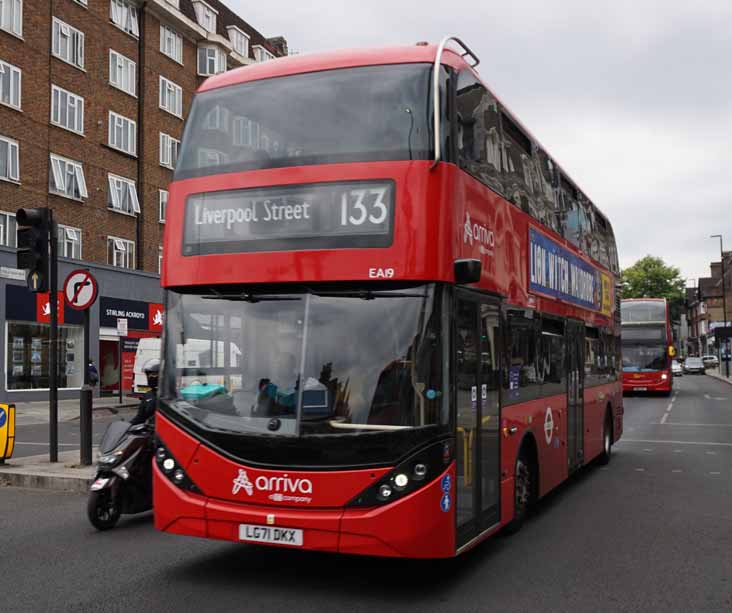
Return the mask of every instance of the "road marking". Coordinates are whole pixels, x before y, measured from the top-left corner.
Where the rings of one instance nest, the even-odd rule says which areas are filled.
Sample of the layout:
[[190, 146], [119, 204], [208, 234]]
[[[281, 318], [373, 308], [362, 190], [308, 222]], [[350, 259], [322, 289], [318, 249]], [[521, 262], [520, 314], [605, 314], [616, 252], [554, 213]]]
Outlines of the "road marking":
[[645, 469], [643, 468], [635, 468], [635, 471], [638, 472], [645, 472]]
[[715, 471], [708, 473], [711, 475], [720, 475], [721, 473], [722, 472]]
[[684, 472], [680, 469], [674, 469], [670, 472], [675, 473], [681, 473]]
[[[49, 446], [49, 443], [31, 442], [16, 442], [15, 445], [20, 445], [41, 446]], [[79, 445], [75, 444], [70, 444], [58, 443], [59, 446], [70, 446], [75, 447]]]
[[665, 413], [661, 419], [660, 424], [666, 424], [667, 418], [668, 420], [669, 412]]
[[708, 455], [716, 455], [717, 452], [713, 451], [706, 451], [705, 453]]
[[676, 449], [672, 451], [675, 453], [683, 453], [683, 450], [679, 449]]
[[721, 401], [728, 400], [728, 398], [726, 397], [713, 397], [708, 394], [705, 393], [704, 395], [705, 399], [710, 400]]
[[[631, 439], [623, 438], [615, 444], [626, 443], [661, 444], [690, 445], [722, 446], [727, 447], [732, 447], [732, 443], [712, 442], [685, 441], [667, 440], [632, 439]], [[676, 452], [681, 452], [681, 450], [673, 450]]]
[[642, 450], [645, 452], [652, 452], [653, 450], [654, 449], [646, 448]]
[[727, 428], [732, 428], [732, 424], [716, 424], [694, 423], [670, 422], [665, 425], [681, 426], [700, 427], [711, 427], [720, 428], [718, 427]]

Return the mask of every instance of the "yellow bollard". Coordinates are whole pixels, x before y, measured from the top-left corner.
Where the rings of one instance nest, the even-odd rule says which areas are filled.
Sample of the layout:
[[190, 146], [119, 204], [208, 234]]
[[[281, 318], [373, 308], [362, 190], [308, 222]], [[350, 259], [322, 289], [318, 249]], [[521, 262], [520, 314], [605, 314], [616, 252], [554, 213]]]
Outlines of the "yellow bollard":
[[15, 404], [0, 404], [0, 464], [4, 463], [4, 459], [8, 459], [12, 456], [15, 440]]

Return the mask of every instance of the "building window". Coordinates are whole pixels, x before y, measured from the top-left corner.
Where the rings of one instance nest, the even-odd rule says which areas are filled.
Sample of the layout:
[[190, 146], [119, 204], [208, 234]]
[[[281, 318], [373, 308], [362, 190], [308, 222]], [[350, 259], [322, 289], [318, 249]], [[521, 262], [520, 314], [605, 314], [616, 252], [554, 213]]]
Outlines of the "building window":
[[163, 254], [163, 248], [159, 246], [158, 257], [158, 274], [161, 274], [162, 270]]
[[22, 0], [0, 0], [0, 28], [17, 36], [22, 36]]
[[18, 142], [0, 135], [0, 179], [10, 181], [19, 182], [19, 147]]
[[14, 213], [0, 212], [0, 245], [7, 247], [14, 248], [17, 246], [17, 226]]
[[108, 142], [109, 146], [131, 155], [136, 155], [136, 122], [111, 111], [109, 113], [109, 138]]
[[76, 3], [81, 5], [85, 7], [88, 7], [88, 0], [74, 0]]
[[160, 31], [160, 52], [183, 65], [183, 45], [182, 36], [166, 25], [161, 24]]
[[228, 29], [230, 40], [235, 52], [245, 57], [248, 57], [249, 49], [249, 36], [235, 26], [229, 26]]
[[119, 28], [135, 37], [139, 37], [139, 30], [137, 8], [126, 0], [111, 0], [110, 11], [110, 19]]
[[84, 116], [84, 99], [53, 84], [52, 87], [51, 123], [79, 134], [83, 134]]
[[136, 66], [135, 62], [113, 50], [110, 49], [110, 83], [115, 87], [133, 96], [136, 96]]
[[159, 99], [160, 108], [178, 117], [182, 118], [182, 99], [183, 95], [182, 88], [161, 75], [159, 81], [160, 86]]
[[72, 259], [82, 259], [82, 234], [80, 229], [58, 224], [57, 229], [57, 241], [59, 256]]
[[194, 0], [194, 8], [198, 22], [208, 33], [216, 33], [216, 25], [217, 11], [201, 0]]
[[227, 67], [226, 60], [226, 56], [222, 50], [215, 46], [202, 46], [198, 48], [198, 74], [202, 76], [208, 76], [218, 74], [226, 71]]
[[0, 103], [19, 109], [21, 108], [21, 71], [16, 67], [0, 60]]
[[54, 154], [50, 154], [50, 160], [51, 168], [49, 184], [49, 192], [72, 199], [79, 200], [88, 198], [88, 194], [82, 167], [81, 163]]
[[108, 181], [109, 188], [108, 197], [108, 208], [132, 215], [140, 213], [140, 209], [135, 182], [131, 180], [111, 174], [108, 174]]
[[52, 29], [52, 54], [56, 57], [64, 61], [81, 69], [84, 69], [84, 44], [85, 38], [84, 33], [74, 28], [68, 24], [54, 17]]
[[179, 141], [164, 133], [160, 133], [160, 165], [172, 169], [174, 169], [177, 162], [180, 141]]
[[254, 45], [253, 49], [255, 61], [262, 62], [270, 60], [275, 59], [275, 56], [261, 45]]
[[[8, 390], [49, 389], [50, 344], [49, 340], [50, 326], [46, 324], [24, 321], [8, 321], [6, 325], [7, 351], [6, 381]], [[58, 385], [62, 388], [79, 388], [83, 381], [83, 326], [59, 325], [57, 343]]]
[[165, 223], [165, 221], [169, 192], [166, 190], [159, 190], [159, 223]]
[[113, 266], [122, 268], [135, 269], [135, 243], [132, 241], [111, 236], [108, 236], [108, 246], [107, 263]]

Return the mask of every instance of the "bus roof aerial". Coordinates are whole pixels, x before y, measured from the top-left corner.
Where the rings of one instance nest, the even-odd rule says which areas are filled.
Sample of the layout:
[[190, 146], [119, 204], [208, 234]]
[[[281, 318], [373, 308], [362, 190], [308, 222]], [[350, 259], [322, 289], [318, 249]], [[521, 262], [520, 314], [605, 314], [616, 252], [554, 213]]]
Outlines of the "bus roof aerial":
[[193, 100], [169, 191], [161, 281], [167, 296], [154, 483], [156, 528], [172, 533], [327, 551], [422, 558], [455, 556], [501, 529], [517, 530], [531, 505], [593, 459], [607, 462], [623, 429], [617, 251], [611, 225], [538, 142], [478, 78], [475, 54], [459, 38], [449, 37], [437, 44], [341, 51], [281, 58], [208, 78]]

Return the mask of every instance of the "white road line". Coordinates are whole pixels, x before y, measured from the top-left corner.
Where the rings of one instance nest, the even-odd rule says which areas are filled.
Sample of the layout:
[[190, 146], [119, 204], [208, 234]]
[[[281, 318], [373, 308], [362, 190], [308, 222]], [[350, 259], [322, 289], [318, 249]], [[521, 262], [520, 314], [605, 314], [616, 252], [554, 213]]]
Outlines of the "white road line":
[[672, 451], [675, 453], [683, 453], [683, 450], [679, 449], [676, 449]]
[[666, 424], [667, 418], [668, 420], [669, 413], [667, 412], [668, 413], [664, 413], [663, 417], [661, 419], [660, 424]]
[[670, 472], [675, 473], [681, 473], [684, 472], [680, 469], [674, 469]]
[[721, 473], [722, 472], [715, 471], [708, 473], [711, 475], [720, 475]]
[[642, 450], [645, 452], [652, 452], [653, 450], [654, 449], [646, 448]]
[[635, 468], [635, 471], [638, 472], [645, 472], [645, 469], [643, 468]]
[[[20, 445], [41, 446], [49, 446], [49, 443], [31, 442], [15, 442], [15, 445]], [[58, 443], [59, 446], [72, 446], [76, 447], [78, 445], [76, 444], [70, 444]]]
[[[667, 440], [632, 439], [631, 439], [623, 438], [617, 443], [627, 443], [660, 444], [690, 445], [720, 446], [728, 447], [732, 447], [732, 443], [712, 442], [685, 441]], [[675, 450], [675, 452], [681, 452], [681, 450]]]
[[716, 452], [714, 451], [706, 451], [705, 453], [708, 455], [716, 455]]
[[728, 428], [732, 428], [732, 424], [717, 424], [695, 423], [669, 422], [667, 422], [666, 426], [667, 425], [679, 426], [702, 427]]

